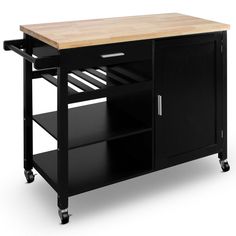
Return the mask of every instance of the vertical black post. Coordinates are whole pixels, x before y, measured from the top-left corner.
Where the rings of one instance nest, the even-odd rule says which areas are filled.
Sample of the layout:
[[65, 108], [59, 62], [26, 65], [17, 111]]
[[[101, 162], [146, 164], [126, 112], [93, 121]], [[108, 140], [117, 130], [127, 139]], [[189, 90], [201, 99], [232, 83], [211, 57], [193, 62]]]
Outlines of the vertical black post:
[[[33, 140], [32, 119], [32, 64], [26, 60], [24, 58], [23, 65], [23, 94], [24, 116], [24, 168], [26, 171], [30, 171], [33, 167]], [[32, 55], [32, 42], [30, 37], [25, 34], [24, 35], [24, 39], [26, 43], [25, 52], [30, 55]]]
[[68, 208], [68, 92], [67, 71], [63, 65], [63, 52], [60, 52], [61, 59], [61, 63], [58, 69], [58, 77], [57, 100], [57, 123], [58, 141], [58, 145], [57, 166], [58, 191], [58, 206], [60, 210], [64, 210]]
[[227, 158], [227, 32], [225, 31], [223, 32], [222, 33], [222, 70], [223, 88], [222, 86], [223, 94], [223, 117], [222, 135], [223, 137], [223, 147], [222, 152], [219, 153], [219, 159], [222, 160], [226, 160]]
[[157, 169], [157, 161], [156, 161], [158, 157], [157, 154], [157, 131], [157, 91], [157, 73], [156, 54], [156, 44], [155, 40], [152, 40], [152, 167], [155, 169]]

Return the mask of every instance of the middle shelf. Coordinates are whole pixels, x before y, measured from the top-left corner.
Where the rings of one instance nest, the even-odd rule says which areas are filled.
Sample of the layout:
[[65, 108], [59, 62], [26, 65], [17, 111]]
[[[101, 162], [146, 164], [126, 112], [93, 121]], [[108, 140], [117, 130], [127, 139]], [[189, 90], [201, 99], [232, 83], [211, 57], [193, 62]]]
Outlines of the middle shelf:
[[[99, 142], [111, 140], [119, 138], [148, 131], [152, 130], [151, 129], [150, 125], [147, 124], [138, 120], [134, 117], [116, 107], [110, 106], [105, 102], [68, 109], [68, 148], [70, 149], [91, 144]], [[34, 121], [47, 131], [50, 134], [57, 139], [57, 111], [47, 113], [35, 115], [33, 117]]]

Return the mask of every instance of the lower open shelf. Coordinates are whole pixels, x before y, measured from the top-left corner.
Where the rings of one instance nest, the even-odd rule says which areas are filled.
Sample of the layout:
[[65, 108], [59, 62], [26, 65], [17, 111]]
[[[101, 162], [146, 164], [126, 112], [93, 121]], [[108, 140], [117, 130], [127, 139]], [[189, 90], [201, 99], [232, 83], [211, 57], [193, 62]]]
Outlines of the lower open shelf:
[[[148, 132], [110, 141], [90, 145], [70, 150], [69, 151], [69, 194], [70, 196], [94, 189], [100, 187], [117, 182], [140, 175], [147, 173], [152, 171], [152, 150], [151, 131]], [[57, 150], [34, 155], [34, 167], [56, 191], [58, 190], [57, 177]]]

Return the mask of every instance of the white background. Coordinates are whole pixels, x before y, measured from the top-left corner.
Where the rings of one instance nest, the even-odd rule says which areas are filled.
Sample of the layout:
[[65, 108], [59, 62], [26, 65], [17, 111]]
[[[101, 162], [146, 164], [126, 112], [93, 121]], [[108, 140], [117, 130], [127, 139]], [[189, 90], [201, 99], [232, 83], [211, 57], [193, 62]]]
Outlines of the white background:
[[[235, 125], [236, 113], [234, 102], [236, 97], [235, 62], [235, 49], [236, 34], [234, 29], [236, 21], [235, 7], [232, 0], [217, 1], [201, 0], [195, 1], [183, 0], [173, 1], [169, 0], [121, 1], [104, 0], [94, 1], [88, 0], [78, 1], [44, 1], [17, 1], [0, 1], [0, 43], [4, 40], [21, 38], [22, 34], [19, 30], [19, 25], [23, 24], [97, 18], [144, 14], [172, 12], [178, 12], [231, 24], [231, 29], [228, 34], [228, 153], [231, 171], [227, 173], [222, 173], [216, 155], [188, 163], [79, 195], [70, 198], [70, 212], [72, 216], [68, 225], [60, 226], [57, 213], [56, 194], [40, 176], [36, 175], [36, 181], [32, 184], [26, 184], [23, 174], [23, 129], [22, 58], [11, 52], [0, 51], [0, 66], [1, 70], [0, 89], [0, 135], [1, 158], [0, 173], [0, 235], [99, 235], [217, 235], [236, 235], [235, 217], [236, 211], [236, 193], [235, 186], [236, 173], [235, 169], [236, 165]], [[56, 89], [44, 81], [37, 80], [34, 84], [34, 113], [45, 112], [56, 109]], [[55, 148], [57, 142], [35, 125], [34, 130], [34, 153]]]

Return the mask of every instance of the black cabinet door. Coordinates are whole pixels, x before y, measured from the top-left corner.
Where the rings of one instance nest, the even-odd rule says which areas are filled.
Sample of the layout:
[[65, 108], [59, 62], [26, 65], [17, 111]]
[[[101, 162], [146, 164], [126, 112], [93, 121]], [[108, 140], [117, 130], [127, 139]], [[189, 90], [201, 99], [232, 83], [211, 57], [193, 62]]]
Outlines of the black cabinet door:
[[155, 87], [154, 94], [155, 127], [156, 133], [155, 138], [156, 168], [159, 169], [167, 167], [217, 152], [220, 148], [222, 144], [222, 68], [221, 42], [222, 33], [218, 32], [216, 33], [161, 39], [155, 41], [154, 80]]

